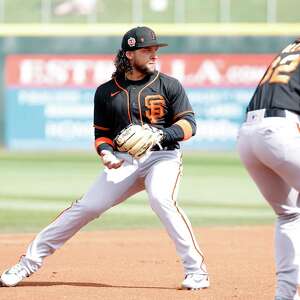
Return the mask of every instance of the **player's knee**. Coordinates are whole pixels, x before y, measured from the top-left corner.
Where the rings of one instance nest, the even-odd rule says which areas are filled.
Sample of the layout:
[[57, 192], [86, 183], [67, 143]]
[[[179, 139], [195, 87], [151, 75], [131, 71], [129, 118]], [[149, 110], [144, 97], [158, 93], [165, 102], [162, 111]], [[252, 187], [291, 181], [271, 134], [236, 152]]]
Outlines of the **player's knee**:
[[175, 208], [175, 204], [173, 200], [172, 202], [172, 199], [168, 197], [164, 197], [160, 196], [161, 197], [151, 197], [149, 201], [150, 201], [150, 205], [153, 211], [157, 213], [159, 213], [165, 211], [169, 211]]
[[73, 205], [78, 212], [82, 215], [83, 215], [92, 219], [98, 217], [107, 210], [112, 207], [111, 203], [110, 203], [106, 201], [96, 200], [92, 201], [91, 202], [89, 198], [83, 197], [83, 198], [74, 204]]
[[78, 208], [80, 210], [80, 214], [86, 218], [91, 220], [96, 218], [99, 217], [100, 213], [98, 209], [96, 207], [89, 205], [84, 204], [80, 204]]

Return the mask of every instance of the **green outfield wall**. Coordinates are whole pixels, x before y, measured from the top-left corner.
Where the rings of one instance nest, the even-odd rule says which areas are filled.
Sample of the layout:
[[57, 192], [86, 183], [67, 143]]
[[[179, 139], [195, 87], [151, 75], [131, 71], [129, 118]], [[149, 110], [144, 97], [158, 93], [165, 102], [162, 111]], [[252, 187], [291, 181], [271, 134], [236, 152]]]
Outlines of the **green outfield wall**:
[[[63, 26], [46, 31], [42, 26], [35, 26], [25, 29], [21, 27], [15, 28], [12, 26], [9, 31], [4, 28], [0, 28], [0, 63], [1, 67], [0, 80], [0, 144], [4, 147], [4, 131], [5, 109], [4, 105], [5, 91], [5, 59], [8, 55], [17, 54], [109, 54], [114, 54], [119, 49], [122, 33], [127, 30], [130, 26], [126, 26], [114, 28], [110, 32], [104, 29], [98, 30], [93, 29], [77, 30], [64, 30]], [[212, 54], [219, 53], [249, 53], [253, 54], [258, 53], [276, 53], [286, 44], [297, 37], [299, 26], [289, 27], [287, 29], [278, 27], [274, 29], [259, 30], [259, 26], [248, 28], [244, 30], [239, 30], [237, 26], [224, 31], [224, 27], [210, 27], [206, 30], [202, 27], [197, 32], [193, 26], [189, 26], [185, 33], [182, 27], [177, 28], [177, 33], [164, 27], [157, 31], [160, 35], [160, 39], [167, 42], [170, 46], [161, 49], [161, 53], [208, 53]], [[160, 28], [156, 24], [153, 28]]]

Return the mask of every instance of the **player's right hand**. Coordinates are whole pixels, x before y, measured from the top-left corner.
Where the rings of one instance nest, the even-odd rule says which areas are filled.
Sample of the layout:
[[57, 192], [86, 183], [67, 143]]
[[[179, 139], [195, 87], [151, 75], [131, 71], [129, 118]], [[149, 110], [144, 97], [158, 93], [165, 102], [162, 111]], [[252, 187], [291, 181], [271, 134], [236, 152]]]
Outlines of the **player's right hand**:
[[123, 164], [124, 160], [122, 160], [116, 157], [114, 154], [107, 150], [102, 150], [100, 154], [101, 159], [104, 166], [105, 166], [109, 169], [116, 169], [120, 167]]

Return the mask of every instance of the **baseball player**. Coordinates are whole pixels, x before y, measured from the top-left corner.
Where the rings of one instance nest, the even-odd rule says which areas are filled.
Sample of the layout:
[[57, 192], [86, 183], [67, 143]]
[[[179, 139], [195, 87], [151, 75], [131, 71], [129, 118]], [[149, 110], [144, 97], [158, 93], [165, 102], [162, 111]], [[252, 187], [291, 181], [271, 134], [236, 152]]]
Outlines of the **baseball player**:
[[300, 64], [300, 38], [286, 47], [272, 62], [259, 84], [247, 108], [246, 122], [240, 128], [238, 139], [238, 150], [242, 161], [264, 197], [272, 207], [277, 216], [275, 235], [275, 254], [277, 283], [275, 300], [290, 300], [300, 299], [297, 289], [300, 278], [300, 199], [299, 195], [300, 187]]
[[94, 108], [95, 146], [105, 167], [102, 173], [83, 197], [69, 208], [59, 215], [57, 219], [38, 234], [30, 244], [26, 253], [17, 264], [4, 272], [1, 277], [2, 285], [7, 286], [14, 286], [40, 268], [45, 258], [59, 248], [78, 231], [85, 225], [112, 207], [122, 202], [132, 195], [145, 189], [149, 197], [150, 206], [159, 218], [173, 241], [184, 266], [185, 277], [182, 283], [182, 289], [200, 289], [209, 287], [209, 280], [202, 252], [200, 250], [192, 230], [190, 222], [176, 201], [178, 187], [182, 171], [182, 161], [178, 142], [186, 140], [193, 136], [197, 130], [193, 111], [182, 85], [175, 79], [156, 71], [157, 55], [157, 49], [168, 45], [159, 43], [153, 30], [147, 27], [136, 27], [127, 32], [122, 39], [121, 49], [118, 53], [115, 60], [116, 70], [111, 80], [98, 87], [95, 94]]

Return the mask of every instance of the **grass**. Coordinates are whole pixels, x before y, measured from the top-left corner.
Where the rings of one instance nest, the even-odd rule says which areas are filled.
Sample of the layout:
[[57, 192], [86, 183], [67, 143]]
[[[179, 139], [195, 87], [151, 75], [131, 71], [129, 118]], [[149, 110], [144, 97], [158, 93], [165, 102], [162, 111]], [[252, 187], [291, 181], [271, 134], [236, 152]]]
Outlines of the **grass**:
[[[52, 221], [59, 212], [81, 197], [97, 175], [103, 169], [97, 155], [90, 153], [22, 153], [0, 152], [0, 232], [33, 232], [38, 231]], [[274, 219], [273, 213], [262, 199], [252, 182], [241, 165], [236, 153], [211, 153], [195, 152], [184, 154], [184, 174], [180, 189], [178, 202], [190, 218], [194, 226], [243, 225], [272, 223]], [[161, 225], [147, 203], [147, 196], [143, 191], [107, 212], [99, 219], [94, 221], [87, 226], [86, 230], [157, 227]]]

